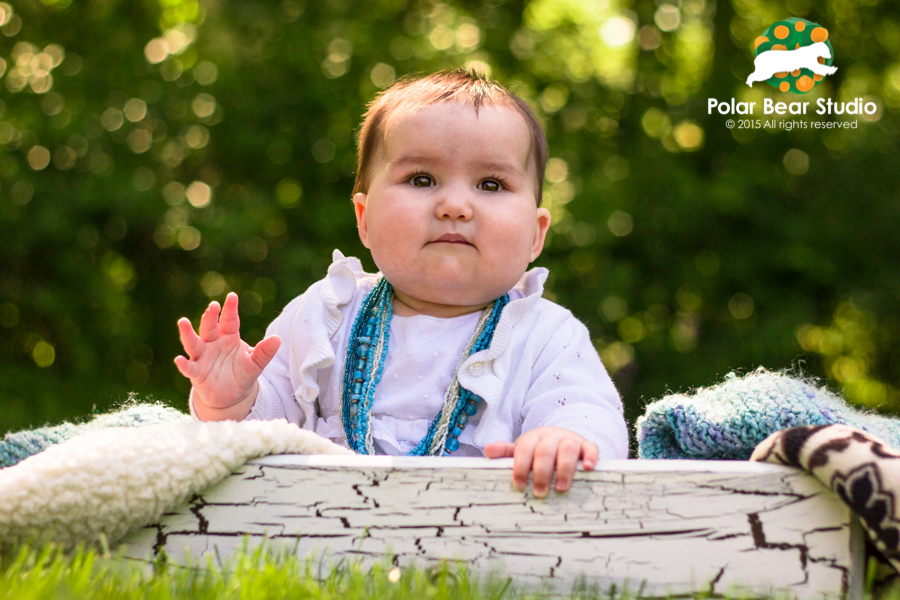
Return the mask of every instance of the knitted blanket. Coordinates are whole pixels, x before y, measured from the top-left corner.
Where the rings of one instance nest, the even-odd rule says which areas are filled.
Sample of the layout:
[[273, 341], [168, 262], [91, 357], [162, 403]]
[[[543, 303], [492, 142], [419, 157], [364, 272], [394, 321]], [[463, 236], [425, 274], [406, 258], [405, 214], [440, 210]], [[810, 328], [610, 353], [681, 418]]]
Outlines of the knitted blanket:
[[[110, 545], [131, 530], [159, 521], [162, 514], [188, 500], [192, 495], [217, 482], [250, 459], [270, 454], [292, 453], [305, 454], [353, 454], [350, 450], [285, 421], [195, 422], [173, 410], [172, 421], [129, 427], [103, 427], [95, 423], [85, 424], [81, 433], [0, 471], [0, 541], [3, 545], [30, 540], [37, 542], [55, 541], [70, 546], [83, 542], [97, 542], [103, 537]], [[136, 424], [133, 413], [122, 420]], [[61, 435], [73, 433], [67, 427]], [[13, 437], [20, 441], [28, 436]]]
[[801, 379], [761, 368], [742, 377], [730, 372], [722, 383], [708, 388], [701, 388], [691, 395], [672, 394], [647, 405], [645, 413], [637, 422], [638, 454], [640, 458], [663, 459], [676, 458], [699, 459], [748, 459], [756, 446], [772, 433], [792, 427], [814, 425], [846, 424], [871, 433], [892, 446], [900, 448], [900, 421], [894, 418], [865, 413], [851, 407], [842, 399], [828, 390]]
[[66, 423], [6, 434], [0, 444], [0, 469], [14, 465], [28, 457], [43, 451], [52, 446], [78, 435], [109, 428], [120, 427], [131, 427], [149, 424], [182, 421], [189, 421], [190, 417], [173, 408], [160, 404], [137, 404], [136, 395], [132, 394], [124, 407], [116, 412], [97, 415], [91, 420], [83, 423]]

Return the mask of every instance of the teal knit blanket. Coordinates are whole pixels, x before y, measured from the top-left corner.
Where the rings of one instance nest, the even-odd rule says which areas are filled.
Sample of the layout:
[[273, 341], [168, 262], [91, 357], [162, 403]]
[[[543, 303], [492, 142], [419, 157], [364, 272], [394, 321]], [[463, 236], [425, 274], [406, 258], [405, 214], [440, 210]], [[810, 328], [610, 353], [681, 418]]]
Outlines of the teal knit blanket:
[[640, 458], [659, 459], [748, 459], [757, 445], [774, 432], [793, 427], [811, 425], [846, 424], [871, 433], [893, 447], [900, 448], [900, 420], [864, 412], [850, 406], [843, 399], [826, 389], [802, 379], [761, 369], [742, 376], [730, 373], [723, 382], [711, 387], [698, 389], [693, 395], [672, 394], [647, 405], [645, 414], [637, 420], [637, 434]]
[[[871, 433], [893, 447], [900, 448], [900, 420], [864, 412], [850, 406], [843, 399], [826, 389], [803, 379], [761, 369], [742, 376], [730, 373], [723, 382], [711, 387], [698, 389], [691, 395], [673, 394], [648, 404], [644, 415], [637, 420], [638, 456], [650, 459], [724, 459], [747, 460], [757, 445], [774, 432], [793, 427], [811, 425], [847, 424]], [[190, 420], [188, 415], [161, 404], [130, 404], [118, 412], [100, 415], [85, 423], [69, 423], [6, 434], [0, 445], [0, 468], [12, 466], [30, 456], [75, 436], [101, 429]]]
[[65, 422], [59, 425], [45, 427], [6, 434], [0, 444], [0, 468], [12, 466], [25, 459], [73, 437], [101, 429], [144, 425], [189, 420], [191, 417], [170, 407], [159, 404], [132, 404], [137, 400], [130, 398], [129, 403], [118, 412], [94, 416], [92, 420], [82, 423], [73, 423]]

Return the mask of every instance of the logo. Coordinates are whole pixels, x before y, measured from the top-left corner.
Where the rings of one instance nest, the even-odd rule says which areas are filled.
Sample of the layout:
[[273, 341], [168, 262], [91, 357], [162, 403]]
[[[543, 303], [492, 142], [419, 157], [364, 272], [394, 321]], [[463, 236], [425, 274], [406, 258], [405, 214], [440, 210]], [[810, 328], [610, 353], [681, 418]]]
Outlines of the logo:
[[754, 71], [747, 77], [747, 85], [752, 86], [754, 82], [764, 81], [784, 92], [804, 94], [810, 91], [827, 76], [833, 74], [838, 68], [833, 66], [834, 54], [827, 30], [818, 24], [799, 18], [790, 18], [773, 23], [764, 33], [755, 40], [755, 52]]

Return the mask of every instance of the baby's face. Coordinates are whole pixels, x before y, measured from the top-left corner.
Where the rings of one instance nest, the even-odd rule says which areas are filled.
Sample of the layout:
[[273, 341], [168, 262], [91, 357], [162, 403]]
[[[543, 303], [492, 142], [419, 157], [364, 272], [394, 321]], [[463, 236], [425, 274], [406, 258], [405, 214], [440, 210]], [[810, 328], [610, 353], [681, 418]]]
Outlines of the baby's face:
[[536, 206], [534, 175], [530, 171], [530, 137], [524, 118], [509, 108], [482, 106], [477, 114], [471, 106], [441, 102], [395, 118], [387, 128], [381, 159], [374, 164], [368, 192], [354, 197], [360, 236], [365, 246], [370, 249], [375, 263], [398, 293], [422, 302], [463, 307], [484, 305], [510, 290], [541, 251], [550, 220], [549, 211]]

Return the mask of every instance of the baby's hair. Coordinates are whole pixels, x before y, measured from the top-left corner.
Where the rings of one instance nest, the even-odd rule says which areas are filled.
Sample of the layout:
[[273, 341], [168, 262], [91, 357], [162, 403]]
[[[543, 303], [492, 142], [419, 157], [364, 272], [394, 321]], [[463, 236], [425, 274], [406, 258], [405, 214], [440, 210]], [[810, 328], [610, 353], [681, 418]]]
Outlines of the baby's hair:
[[443, 102], [452, 102], [471, 105], [477, 113], [481, 105], [510, 108], [521, 115], [528, 127], [530, 135], [530, 165], [534, 170], [535, 190], [537, 205], [541, 205], [544, 171], [548, 158], [548, 148], [544, 131], [536, 117], [527, 104], [520, 98], [498, 83], [480, 74], [461, 69], [436, 72], [423, 77], [410, 76], [402, 79], [383, 91], [369, 105], [357, 138], [358, 165], [353, 193], [367, 193], [373, 161], [381, 150], [385, 135], [385, 123], [398, 111], [409, 111]]

